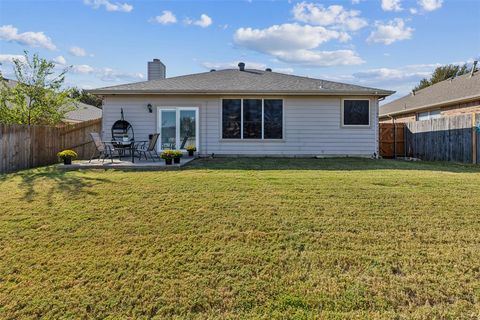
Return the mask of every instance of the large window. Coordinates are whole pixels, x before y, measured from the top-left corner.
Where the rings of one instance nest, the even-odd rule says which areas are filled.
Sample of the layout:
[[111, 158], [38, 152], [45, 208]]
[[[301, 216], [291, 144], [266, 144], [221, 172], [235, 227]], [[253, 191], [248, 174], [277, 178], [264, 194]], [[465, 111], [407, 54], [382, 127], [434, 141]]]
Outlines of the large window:
[[222, 138], [227, 139], [283, 139], [283, 100], [279, 99], [223, 99], [222, 104]]
[[342, 117], [344, 126], [370, 126], [370, 115], [369, 100], [343, 100]]

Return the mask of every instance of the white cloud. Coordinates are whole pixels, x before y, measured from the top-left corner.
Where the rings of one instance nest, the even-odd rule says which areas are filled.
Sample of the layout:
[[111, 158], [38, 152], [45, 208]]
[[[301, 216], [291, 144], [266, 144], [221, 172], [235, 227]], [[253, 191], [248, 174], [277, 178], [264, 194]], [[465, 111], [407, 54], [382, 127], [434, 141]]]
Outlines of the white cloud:
[[82, 57], [87, 56], [87, 54], [86, 50], [82, 48], [77, 46], [74, 46], [69, 49], [69, 53], [73, 55], [78, 57]]
[[235, 43], [244, 47], [261, 52], [271, 52], [292, 50], [305, 49], [312, 49], [317, 47], [321, 44], [330, 40], [336, 39], [340, 41], [346, 41], [350, 39], [349, 35], [343, 32], [333, 30], [329, 30], [320, 26], [310, 26], [308, 25], [302, 26], [295, 23], [291, 24], [274, 25], [266, 29], [238, 28], [234, 35], [234, 39]]
[[200, 19], [196, 20], [193, 20], [189, 18], [187, 18], [183, 21], [188, 25], [195, 25], [200, 27], [205, 28], [209, 26], [213, 23], [213, 20], [209, 16], [205, 14], [201, 14]]
[[418, 0], [418, 4], [426, 11], [433, 11], [438, 9], [442, 7], [443, 1], [444, 0]]
[[72, 67], [72, 71], [73, 73], [82, 74], [90, 74], [94, 72], [95, 70], [94, 68], [88, 65], [84, 64], [82, 65], [75, 65]]
[[411, 14], [417, 14], [418, 12], [419, 11], [415, 8], [410, 8], [409, 10]]
[[401, 6], [401, 0], [382, 0], [381, 2], [381, 6], [384, 11], [402, 11], [403, 9]]
[[7, 64], [13, 63], [13, 61], [14, 59], [19, 60], [23, 62], [25, 62], [26, 61], [24, 56], [23, 55], [7, 54], [0, 54], [0, 63], [9, 63]]
[[322, 5], [312, 3], [302, 2], [295, 5], [292, 11], [295, 19], [302, 22], [323, 26], [331, 26], [332, 28], [345, 30], [356, 31], [368, 25], [368, 22], [364, 19], [360, 17], [360, 11], [354, 10], [346, 10], [340, 5], [332, 5], [326, 8]]
[[143, 80], [145, 76], [141, 73], [128, 73], [115, 70], [111, 68], [102, 68], [96, 71], [99, 75], [101, 80], [106, 81], [128, 81]]
[[128, 81], [143, 80], [145, 76], [141, 73], [131, 73], [119, 71], [108, 67], [102, 68], [95, 68], [89, 65], [84, 64], [82, 65], [74, 65], [72, 68], [72, 73], [78, 74], [89, 75], [94, 75], [98, 77], [103, 81], [109, 82], [116, 81]]
[[351, 3], [354, 4], [359, 4], [361, 0], [351, 0]]
[[163, 10], [165, 11], [162, 11], [162, 15], [156, 16], [156, 17], [152, 19], [152, 22], [158, 23], [164, 25], [173, 24], [177, 22], [177, 19], [173, 12], [167, 10]]
[[99, 8], [100, 6], [104, 6], [107, 11], [113, 12], [117, 11], [118, 12], [130, 12], [133, 10], [133, 6], [127, 3], [123, 3], [117, 2], [113, 3], [107, 0], [84, 0], [84, 4], [85, 4], [94, 8], [95, 9]]
[[368, 38], [367, 37], [367, 42], [382, 43], [389, 45], [397, 41], [405, 40], [411, 38], [414, 28], [406, 27], [404, 20], [400, 18], [398, 18], [389, 21], [385, 24], [378, 21], [375, 24], [375, 30], [371, 32]]
[[364, 80], [377, 81], [381, 82], [384, 81], [417, 81], [421, 79], [430, 75], [433, 69], [429, 69], [427, 70], [419, 68], [416, 70], [410, 67], [403, 67], [405, 68], [398, 69], [384, 68], [372, 69], [355, 73], [353, 75], [355, 78]]
[[66, 65], [67, 63], [66, 59], [61, 55], [53, 59], [54, 62], [60, 65]]
[[18, 33], [18, 29], [11, 25], [5, 25], [0, 27], [0, 39], [5, 40], [11, 42], [15, 42], [19, 44], [26, 45], [33, 47], [41, 47], [45, 48], [49, 50], [56, 50], [56, 47], [52, 40], [42, 32], [35, 32], [27, 31], [29, 32]]
[[305, 65], [318, 66], [348, 65], [359, 64], [364, 62], [354, 51], [350, 50], [324, 51], [312, 50], [319, 47], [321, 44], [331, 40], [346, 41], [350, 39], [348, 33], [333, 30], [329, 30], [321, 26], [303, 26], [296, 24], [289, 24], [275, 25], [265, 29], [240, 28], [235, 32], [234, 41], [237, 45], [259, 52], [271, 55], [277, 59], [289, 63], [293, 63]]
[[302, 49], [293, 51], [277, 52], [276, 57], [280, 60], [290, 63], [295, 63], [310, 66], [318, 66], [322, 67], [344, 65], [356, 65], [364, 63], [364, 62], [354, 51], [350, 50], [322, 51], [306, 50]]

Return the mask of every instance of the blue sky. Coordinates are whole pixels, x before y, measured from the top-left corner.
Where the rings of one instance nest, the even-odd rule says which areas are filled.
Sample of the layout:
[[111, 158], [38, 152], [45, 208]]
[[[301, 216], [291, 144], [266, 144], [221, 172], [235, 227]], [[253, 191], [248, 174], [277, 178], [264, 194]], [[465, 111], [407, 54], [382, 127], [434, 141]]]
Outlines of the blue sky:
[[180, 1], [86, 0], [50, 1], [0, 0], [0, 61], [4, 75], [11, 76], [11, 59], [26, 50], [57, 61], [58, 67], [72, 66], [67, 78], [68, 85], [90, 88], [145, 80], [146, 62], [158, 57], [167, 65], [167, 77], [235, 66], [240, 61], [244, 61], [251, 68], [271, 67], [275, 71], [396, 90], [398, 97], [407, 93], [421, 78], [427, 76], [438, 64], [470, 62], [480, 56], [480, 1], [468, 0], [412, 0], [284, 1]]

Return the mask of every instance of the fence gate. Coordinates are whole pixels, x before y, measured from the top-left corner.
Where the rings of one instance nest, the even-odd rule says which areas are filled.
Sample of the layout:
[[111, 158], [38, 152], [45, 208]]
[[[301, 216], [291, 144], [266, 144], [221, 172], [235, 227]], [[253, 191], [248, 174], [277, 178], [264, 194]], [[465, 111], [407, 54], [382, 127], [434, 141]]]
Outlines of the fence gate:
[[392, 123], [379, 123], [379, 152], [381, 157], [388, 158], [393, 158], [399, 156], [405, 156], [405, 123], [390, 124]]

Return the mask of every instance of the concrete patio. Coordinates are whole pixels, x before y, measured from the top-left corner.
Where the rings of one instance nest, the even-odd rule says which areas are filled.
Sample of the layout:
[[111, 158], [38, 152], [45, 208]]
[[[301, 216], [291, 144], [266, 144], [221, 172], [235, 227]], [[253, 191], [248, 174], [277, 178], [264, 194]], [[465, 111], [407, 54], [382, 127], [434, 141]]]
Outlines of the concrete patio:
[[117, 169], [126, 170], [124, 169], [133, 170], [163, 170], [177, 168], [181, 167], [185, 165], [195, 159], [194, 157], [183, 157], [179, 164], [166, 165], [164, 160], [158, 161], [157, 159], [154, 163], [151, 159], [147, 160], [141, 160], [135, 159], [134, 163], [130, 162], [130, 158], [121, 160], [117, 159], [113, 159], [113, 163], [110, 159], [105, 159], [105, 161], [94, 159], [90, 162], [87, 160], [80, 160], [74, 161], [71, 165], [67, 165], [61, 164], [57, 165], [58, 168], [64, 170], [94, 169]]

